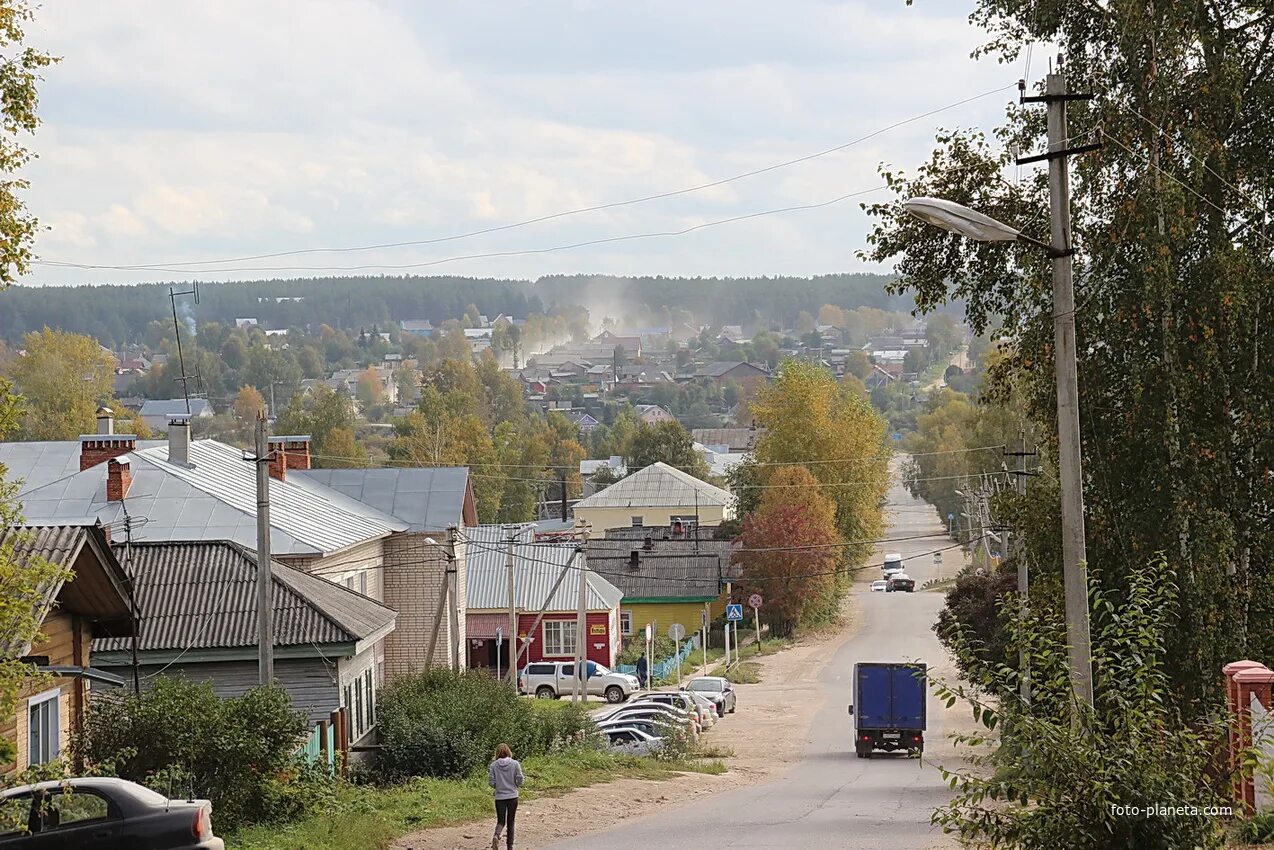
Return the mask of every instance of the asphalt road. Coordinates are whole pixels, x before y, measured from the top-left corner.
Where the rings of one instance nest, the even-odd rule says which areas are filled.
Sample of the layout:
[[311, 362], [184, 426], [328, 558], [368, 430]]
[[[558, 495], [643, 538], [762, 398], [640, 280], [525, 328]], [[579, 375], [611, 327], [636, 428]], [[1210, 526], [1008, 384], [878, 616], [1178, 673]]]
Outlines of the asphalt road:
[[[931, 629], [943, 599], [939, 592], [870, 593], [865, 584], [858, 584], [863, 621], [859, 630], [839, 648], [820, 676], [820, 686], [828, 699], [809, 730], [805, 757], [789, 772], [767, 783], [718, 794], [700, 802], [624, 823], [619, 827], [552, 845], [559, 850], [582, 848], [613, 850], [649, 850], [653, 848], [803, 848], [929, 848], [944, 844], [941, 834], [929, 825], [930, 812], [949, 798], [949, 790], [929, 758], [941, 758], [950, 751], [944, 737], [945, 707], [930, 697], [925, 761], [880, 753], [868, 761], [855, 758], [851, 719], [847, 713], [855, 662], [923, 660], [933, 666], [945, 657]], [[889, 538], [899, 538], [941, 532], [943, 525], [934, 510], [896, 486], [889, 493]], [[952, 544], [947, 537], [939, 536], [896, 542], [880, 547], [870, 571], [875, 575], [885, 550], [903, 554], [907, 572], [919, 585], [936, 574], [932, 551]], [[948, 575], [959, 564], [959, 550], [943, 552]], [[739, 713], [747, 712], [746, 702], [741, 699]]]

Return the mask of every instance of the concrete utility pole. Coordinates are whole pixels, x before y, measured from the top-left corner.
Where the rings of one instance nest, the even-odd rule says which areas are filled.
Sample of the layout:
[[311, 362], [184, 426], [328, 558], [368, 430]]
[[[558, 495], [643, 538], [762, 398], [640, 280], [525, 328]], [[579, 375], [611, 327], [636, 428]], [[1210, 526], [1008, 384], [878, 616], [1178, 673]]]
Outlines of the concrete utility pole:
[[459, 613], [457, 560], [455, 550], [458, 530], [456, 526], [450, 526], [447, 530], [447, 594], [449, 598], [450, 620], [451, 668], [456, 671], [461, 671], [459, 636]]
[[515, 594], [515, 547], [517, 540], [517, 530], [510, 530], [508, 538], [507, 568], [507, 587], [509, 610], [508, 638], [510, 649], [510, 662], [508, 672], [509, 681], [516, 686], [517, 680], [517, 668], [515, 658], [516, 653], [518, 617], [517, 610], [517, 602]]
[[1065, 74], [1060, 72], [1047, 75], [1046, 90], [1049, 176], [1053, 270], [1053, 304], [1055, 344], [1063, 562], [1068, 649], [1073, 689], [1078, 700], [1088, 707], [1094, 703], [1089, 615], [1077, 367], [1068, 156], [1067, 102], [1074, 97], [1068, 94]]
[[[588, 699], [585, 668], [587, 659], [587, 615], [588, 567], [586, 553], [579, 558], [579, 565], [577, 613], [577, 624], [574, 673], [572, 688], [572, 701], [582, 698], [585, 702]], [[578, 523], [581, 538], [585, 547], [589, 534], [588, 527], [582, 523]]]
[[258, 413], [255, 440], [255, 467], [257, 503], [257, 630], [259, 649], [259, 684], [268, 686], [273, 680], [273, 622], [269, 503], [269, 474], [270, 452], [268, 436], [268, 425], [264, 414]]
[[[1029, 565], [1027, 561], [1024, 532], [1019, 532], [1014, 535], [1014, 554], [1017, 566], [1017, 590], [1019, 595], [1020, 617], [1025, 620], [1028, 612], [1029, 596]], [[1018, 496], [1024, 498], [1026, 494], [1028, 473], [1026, 467], [1026, 458], [1036, 453], [1027, 451], [1025, 428], [1019, 431], [1019, 451], [1007, 454], [1018, 457], [1017, 469], [1014, 473], [1014, 487]], [[1024, 649], [1019, 649], [1020, 697], [1023, 703], [1029, 705], [1031, 701], [1031, 690], [1029, 664]]]

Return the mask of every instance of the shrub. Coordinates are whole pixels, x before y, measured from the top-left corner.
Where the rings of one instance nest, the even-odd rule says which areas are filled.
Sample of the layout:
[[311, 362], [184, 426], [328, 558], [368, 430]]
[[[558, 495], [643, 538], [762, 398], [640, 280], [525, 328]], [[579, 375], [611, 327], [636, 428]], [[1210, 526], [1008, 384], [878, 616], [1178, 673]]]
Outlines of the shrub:
[[562, 703], [543, 708], [539, 702], [520, 698], [512, 687], [479, 671], [459, 673], [448, 670], [436, 669], [397, 680], [381, 692], [377, 712], [381, 749], [376, 775], [383, 781], [399, 781], [418, 776], [444, 778], [463, 777], [487, 765], [497, 744], [508, 743], [518, 758], [544, 753], [557, 748], [590, 741], [594, 729], [582, 706]]
[[[635, 665], [640, 657], [646, 652], [645, 634], [639, 633], [630, 638], [618, 657], [617, 664]], [[651, 666], [655, 663], [662, 661], [675, 655], [677, 650], [675, 642], [665, 634], [655, 634], [653, 638], [653, 657], [648, 659]]]
[[[218, 824], [227, 831], [248, 823], [290, 819], [302, 813], [317, 781], [329, 781], [298, 764], [297, 751], [307, 722], [304, 714], [292, 708], [287, 692], [277, 687], [256, 688], [235, 699], [218, 698], [210, 683], [194, 683], [178, 678], [159, 677], [143, 694], [91, 701], [82, 729], [72, 736], [72, 756], [126, 779], [148, 785], [163, 794], [204, 796], [212, 801]], [[294, 794], [297, 781], [310, 790]]]

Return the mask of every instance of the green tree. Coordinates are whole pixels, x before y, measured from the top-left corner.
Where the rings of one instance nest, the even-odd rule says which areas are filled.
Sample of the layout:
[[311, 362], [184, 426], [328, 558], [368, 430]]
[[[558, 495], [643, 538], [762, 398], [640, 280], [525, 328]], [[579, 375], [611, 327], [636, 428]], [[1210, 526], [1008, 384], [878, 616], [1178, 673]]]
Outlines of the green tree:
[[872, 365], [866, 352], [859, 350], [852, 350], [846, 355], [845, 366], [845, 373], [857, 377], [860, 381], [865, 381], [872, 371]]
[[[1205, 713], [1221, 698], [1215, 671], [1230, 659], [1274, 657], [1274, 631], [1258, 626], [1274, 613], [1274, 564], [1259, 554], [1274, 550], [1274, 530], [1264, 507], [1274, 502], [1274, 419], [1270, 406], [1274, 359], [1262, 355], [1274, 342], [1266, 308], [1274, 280], [1268, 237], [1261, 225], [1274, 126], [1267, 120], [1274, 94], [1274, 18], [1239, 2], [1078, 4], [1049, 0], [1032, 4], [979, 0], [973, 18], [992, 33], [985, 51], [1008, 61], [1041, 40], [1058, 45], [1072, 91], [1100, 91], [1100, 98], [1071, 110], [1070, 137], [1103, 140], [1102, 153], [1074, 160], [1077, 324], [1089, 563], [1111, 587], [1120, 587], [1154, 552], [1168, 552], [1182, 574], [1181, 624], [1170, 633], [1166, 661], [1175, 696]], [[1031, 419], [1041, 427], [1045, 449], [1055, 440], [1055, 391], [1049, 260], [1034, 248], [975, 244], [906, 216], [896, 199], [867, 206], [876, 223], [865, 256], [894, 266], [900, 276], [892, 291], [912, 295], [922, 313], [959, 298], [975, 335], [987, 334], [1004, 315], [1008, 356], [990, 375], [990, 395], [1005, 376], [1019, 376]], [[973, 206], [985, 215], [1030, 228], [1048, 206], [1045, 170], [1018, 185], [997, 179], [1013, 151], [1037, 148], [1044, 119], [1042, 109], [1015, 109], [992, 141], [977, 133], [941, 133], [934, 155], [913, 175], [883, 168], [897, 197], [934, 196]], [[1042, 527], [1021, 529], [1027, 535], [1056, 533], [1056, 516]]]
[[46, 328], [42, 332], [27, 334], [25, 344], [26, 356], [17, 358], [11, 366], [11, 375], [26, 402], [21, 431], [24, 438], [34, 440], [67, 440], [95, 431], [95, 413], [99, 407], [110, 402], [113, 390], [114, 358], [90, 337]]
[[289, 435], [310, 434], [312, 443], [312, 461], [317, 468], [340, 468], [352, 465], [365, 465], [366, 453], [353, 439], [353, 428], [356, 420], [350, 399], [324, 385], [319, 385], [311, 394], [294, 396], [289, 405], [278, 417], [273, 429], [274, 433]]
[[692, 435], [677, 421], [665, 421], [651, 424], [643, 423], [639, 425], [630, 445], [626, 460], [629, 471], [635, 471], [661, 461], [705, 481], [711, 476], [707, 464], [694, 449]]

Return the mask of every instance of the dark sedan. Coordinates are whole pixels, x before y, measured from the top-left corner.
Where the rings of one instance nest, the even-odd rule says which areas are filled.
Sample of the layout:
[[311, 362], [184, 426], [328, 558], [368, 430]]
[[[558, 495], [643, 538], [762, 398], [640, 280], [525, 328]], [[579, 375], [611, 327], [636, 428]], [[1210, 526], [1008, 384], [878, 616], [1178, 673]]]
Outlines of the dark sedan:
[[212, 834], [210, 801], [169, 799], [136, 783], [114, 778], [74, 778], [11, 788], [0, 794], [0, 847], [18, 850], [225, 850], [223, 841]]

